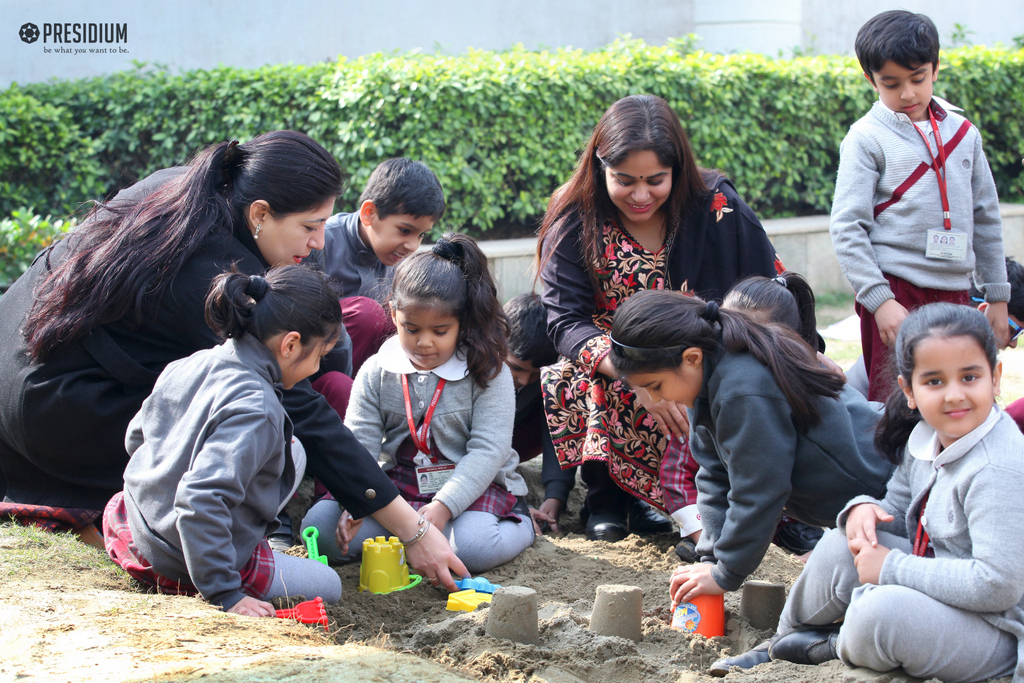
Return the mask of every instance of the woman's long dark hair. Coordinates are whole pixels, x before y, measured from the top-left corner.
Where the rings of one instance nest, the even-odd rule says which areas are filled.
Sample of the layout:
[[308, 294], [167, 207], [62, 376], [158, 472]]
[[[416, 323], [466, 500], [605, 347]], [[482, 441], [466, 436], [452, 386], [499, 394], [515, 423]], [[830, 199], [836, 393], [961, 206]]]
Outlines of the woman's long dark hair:
[[[997, 347], [994, 334], [984, 314], [972, 307], [947, 303], [932, 303], [914, 310], [904, 320], [899, 330], [893, 352], [895, 370], [907, 386], [911, 386], [915, 363], [914, 352], [919, 343], [926, 339], [934, 337], [947, 338], [963, 336], [973, 339], [983, 351], [993, 372], [997, 362]], [[876, 429], [875, 444], [878, 451], [892, 463], [899, 464], [911, 432], [922, 419], [918, 409], [910, 409], [906, 396], [901, 388], [897, 385], [887, 398], [883, 416]]]
[[652, 150], [662, 165], [672, 169], [672, 188], [664, 207], [668, 220], [667, 231], [671, 233], [678, 228], [686, 211], [709, 192], [709, 183], [720, 173], [699, 168], [678, 116], [663, 99], [652, 95], [632, 95], [619, 100], [604, 113], [587, 142], [570, 179], [552, 194], [538, 237], [538, 273], [559, 242], [579, 225], [582, 251], [594, 289], [600, 291], [595, 273], [603, 267], [604, 256], [600, 245], [603, 226], [610, 219], [617, 219], [619, 213], [609, 196], [603, 169], [623, 164], [632, 152]]
[[68, 239], [66, 256], [42, 281], [36, 291], [36, 302], [22, 330], [32, 360], [41, 363], [101, 325], [123, 320], [131, 324], [141, 324], [166, 292], [174, 278], [209, 235], [245, 227], [245, 213], [254, 200], [265, 200], [276, 217], [314, 209], [340, 194], [344, 178], [337, 162], [321, 145], [297, 131], [275, 131], [258, 136], [246, 144], [221, 143], [200, 151], [183, 172], [136, 203], [114, 202], [97, 206]]
[[445, 233], [429, 252], [419, 252], [402, 261], [395, 270], [389, 304], [396, 311], [424, 305], [444, 305], [459, 321], [458, 347], [465, 350], [469, 373], [482, 389], [502, 371], [508, 352], [508, 323], [497, 297], [497, 291], [489, 270], [486, 257], [471, 237], [457, 233]]
[[318, 344], [327, 345], [337, 340], [341, 332], [342, 314], [337, 293], [320, 272], [303, 266], [291, 265], [270, 269], [265, 276], [242, 274], [235, 269], [217, 276], [212, 282], [205, 304], [205, 317], [210, 328], [223, 339], [237, 338], [248, 332], [263, 343], [281, 332], [298, 332], [303, 349], [301, 359], [309, 355]]
[[[741, 312], [716, 310], [718, 304], [706, 304], [701, 298], [667, 290], [645, 290], [635, 294], [616, 310], [610, 336], [618, 343], [639, 348], [694, 347], [702, 350], [706, 358], [713, 357], [721, 345], [732, 352], [747, 352], [769, 369], [792, 410], [795, 425], [804, 431], [820, 422], [820, 414], [816, 402], [817, 397], [836, 398], [844, 383], [842, 379], [819, 365], [814, 351], [788, 328], [777, 325], [760, 325]], [[683, 354], [653, 360], [635, 360], [616, 354], [613, 347], [611, 357], [617, 373], [624, 376], [679, 367]]]
[[816, 326], [815, 301], [813, 290], [803, 277], [793, 271], [786, 271], [773, 278], [758, 276], [749, 277], [735, 284], [726, 294], [722, 306], [730, 310], [755, 311], [764, 312], [771, 322], [784, 325], [795, 331], [813, 348], [818, 350], [818, 336]]

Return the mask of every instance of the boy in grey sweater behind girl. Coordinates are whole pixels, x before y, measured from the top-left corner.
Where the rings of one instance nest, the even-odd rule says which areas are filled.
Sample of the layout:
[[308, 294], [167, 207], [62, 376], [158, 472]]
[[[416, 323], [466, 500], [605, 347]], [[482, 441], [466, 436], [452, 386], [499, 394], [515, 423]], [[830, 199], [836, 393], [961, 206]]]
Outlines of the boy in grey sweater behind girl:
[[1007, 304], [1009, 297], [997, 194], [978, 130], [957, 112], [961, 110], [931, 94], [939, 69], [939, 42], [936, 28], [928, 17], [904, 11], [887, 11], [872, 18], [858, 32], [855, 49], [864, 74], [880, 97], [870, 111], [853, 125], [842, 144], [830, 229], [838, 260], [855, 291], [871, 400], [883, 400], [896, 382], [889, 369], [890, 348], [908, 311], [928, 303], [940, 301], [967, 304], [972, 277], [989, 305], [985, 312], [1001, 349], [1008, 343]]

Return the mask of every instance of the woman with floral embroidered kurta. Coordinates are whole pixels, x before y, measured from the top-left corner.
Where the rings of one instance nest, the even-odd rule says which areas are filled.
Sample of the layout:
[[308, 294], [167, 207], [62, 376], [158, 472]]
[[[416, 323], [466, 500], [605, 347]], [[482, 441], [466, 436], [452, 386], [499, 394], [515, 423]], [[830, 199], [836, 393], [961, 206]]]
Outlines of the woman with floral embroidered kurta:
[[[736, 280], [752, 275], [773, 276], [777, 273], [775, 252], [755, 214], [742, 202], [731, 182], [718, 172], [698, 167], [677, 115], [662, 98], [637, 94], [618, 101], [605, 112], [586, 145], [570, 180], [553, 194], [540, 231], [538, 252], [544, 303], [548, 310], [548, 331], [562, 357], [557, 364], [543, 369], [542, 380], [547, 420], [562, 468], [583, 465], [581, 475], [587, 485], [587, 538], [617, 542], [628, 533], [626, 510], [632, 496], [666, 510], [662, 487], [682, 488], [679, 463], [661, 463], [669, 438], [685, 438], [688, 429], [685, 408], [672, 402], [651, 403], [618, 380], [609, 359], [611, 318], [617, 305], [641, 289], [673, 289], [693, 292], [707, 299], [720, 299]], [[672, 515], [687, 535], [701, 530], [694, 500], [684, 495], [670, 496], [690, 503]]]

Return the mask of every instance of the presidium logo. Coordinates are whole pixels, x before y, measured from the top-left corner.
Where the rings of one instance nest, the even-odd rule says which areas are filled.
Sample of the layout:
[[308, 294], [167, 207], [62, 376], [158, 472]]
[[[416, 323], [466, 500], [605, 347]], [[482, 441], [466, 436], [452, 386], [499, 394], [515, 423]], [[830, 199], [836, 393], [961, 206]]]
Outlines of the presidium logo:
[[[22, 25], [18, 32], [21, 40], [28, 44], [34, 43], [41, 37], [44, 45], [48, 43], [58, 45], [52, 49], [44, 46], [44, 53], [83, 54], [90, 53], [106, 54], [130, 52], [119, 44], [127, 43], [127, 23], [73, 23], [69, 22], [59, 23], [43, 23], [42, 30], [35, 24], [30, 22]], [[64, 44], [92, 45], [92, 47], [66, 48]], [[100, 44], [105, 44], [110, 47], [95, 47]], [[116, 43], [118, 46], [109, 46]]]
[[22, 41], [26, 43], [33, 43], [38, 39], [40, 32], [37, 26], [32, 23], [26, 23], [19, 29], [19, 35]]

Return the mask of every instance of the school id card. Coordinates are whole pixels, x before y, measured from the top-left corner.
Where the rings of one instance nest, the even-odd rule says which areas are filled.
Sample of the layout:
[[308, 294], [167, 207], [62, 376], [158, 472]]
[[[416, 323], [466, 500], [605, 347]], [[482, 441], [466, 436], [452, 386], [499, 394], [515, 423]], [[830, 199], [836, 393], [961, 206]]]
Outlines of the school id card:
[[967, 256], [968, 236], [965, 232], [940, 228], [927, 230], [926, 258], [931, 258], [949, 260], [965, 260]]
[[432, 494], [438, 492], [451, 477], [455, 469], [455, 464], [449, 463], [416, 467], [415, 470], [419, 493], [422, 494]]

